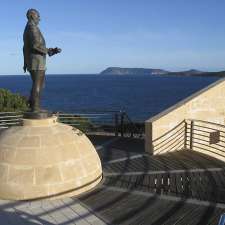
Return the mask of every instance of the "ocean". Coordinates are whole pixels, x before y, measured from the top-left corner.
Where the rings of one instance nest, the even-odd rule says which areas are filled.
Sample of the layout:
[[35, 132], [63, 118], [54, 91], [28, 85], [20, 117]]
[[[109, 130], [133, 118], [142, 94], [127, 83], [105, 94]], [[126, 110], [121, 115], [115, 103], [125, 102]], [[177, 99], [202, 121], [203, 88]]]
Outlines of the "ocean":
[[[127, 113], [133, 121], [143, 121], [162, 111], [195, 92], [203, 88], [219, 79], [214, 77], [185, 77], [158, 75], [151, 76], [141, 75], [122, 76], [114, 75], [93, 75], [46, 75], [46, 84], [42, 96], [42, 107], [51, 110], [55, 112], [59, 111], [69, 113], [75, 113], [80, 110], [122, 110], [127, 112]], [[5, 88], [28, 97], [32, 82], [29, 75], [9, 75], [7, 76], [0, 76], [0, 88]]]

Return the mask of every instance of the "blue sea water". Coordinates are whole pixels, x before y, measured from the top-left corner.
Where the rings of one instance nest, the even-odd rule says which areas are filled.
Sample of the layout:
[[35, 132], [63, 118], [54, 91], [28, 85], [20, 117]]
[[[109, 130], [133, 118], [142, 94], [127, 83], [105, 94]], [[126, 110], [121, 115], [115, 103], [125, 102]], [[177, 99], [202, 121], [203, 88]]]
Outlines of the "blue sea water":
[[[131, 118], [136, 121], [143, 121], [162, 111], [195, 92], [219, 79], [214, 77], [187, 77], [165, 76], [150, 76], [134, 75], [130, 76], [96, 75], [48, 75], [46, 78], [46, 84], [43, 92], [42, 105], [43, 107], [53, 111], [57, 111], [73, 113], [81, 109], [94, 110], [125, 110]], [[0, 76], [0, 88], [5, 88], [23, 95], [28, 96], [32, 83], [29, 75], [16, 76], [10, 75], [8, 76]]]

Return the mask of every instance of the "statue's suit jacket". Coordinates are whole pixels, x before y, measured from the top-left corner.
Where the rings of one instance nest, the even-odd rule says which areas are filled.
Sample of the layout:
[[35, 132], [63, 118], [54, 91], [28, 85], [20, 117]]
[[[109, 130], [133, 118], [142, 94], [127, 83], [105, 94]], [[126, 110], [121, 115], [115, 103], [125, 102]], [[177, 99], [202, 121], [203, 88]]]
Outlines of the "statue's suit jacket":
[[37, 25], [35, 25], [32, 21], [28, 21], [28, 22], [25, 28], [23, 36], [24, 44], [23, 50], [24, 58], [24, 65], [27, 69], [28, 71], [35, 70], [46, 70], [46, 55], [48, 51], [46, 47], [45, 39], [44, 38], [40, 30]]

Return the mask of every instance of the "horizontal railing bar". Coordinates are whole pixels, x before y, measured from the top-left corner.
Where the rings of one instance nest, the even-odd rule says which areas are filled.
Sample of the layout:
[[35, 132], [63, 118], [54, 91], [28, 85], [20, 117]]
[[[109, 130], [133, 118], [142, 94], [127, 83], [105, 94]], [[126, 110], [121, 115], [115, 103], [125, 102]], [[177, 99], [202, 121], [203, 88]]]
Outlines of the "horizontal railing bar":
[[[203, 137], [209, 138], [209, 136], [198, 133], [193, 132], [193, 135], [197, 135]], [[195, 138], [195, 137], [194, 136], [194, 138]]]
[[[197, 133], [193, 133], [193, 135], [196, 135], [208, 138], [209, 138], [211, 137], [201, 134]], [[224, 141], [220, 139], [219, 142], [221, 142], [225, 143], [225, 141]], [[221, 135], [219, 136], [225, 138], [225, 136], [221, 136]], [[194, 139], [196, 138], [195, 136]]]
[[22, 123], [22, 121], [11, 121], [9, 122], [5, 123], [7, 122], [3, 122], [1, 123], [0, 121], [0, 124], [4, 124], [17, 123]]
[[17, 115], [19, 116], [0, 116], [0, 120], [2, 118], [23, 118], [23, 116], [21, 115]]
[[212, 153], [216, 154], [220, 156], [225, 157], [225, 155], [222, 155], [217, 152], [212, 151], [208, 149], [203, 148], [198, 146], [195, 146], [195, 143], [193, 143], [193, 147], [201, 149], [205, 151], [208, 151]]
[[195, 137], [194, 136], [193, 141], [198, 140], [208, 143], [209, 143], [209, 140], [205, 140]]
[[192, 143], [201, 145], [214, 149], [218, 151], [222, 151], [221, 152], [225, 153], [225, 151], [222, 150], [217, 148], [214, 146], [207, 145], [203, 143], [200, 143], [195, 141], [195, 142]]
[[53, 114], [67, 115], [82, 114], [93, 114], [91, 113], [96, 114], [112, 114], [112, 113], [114, 114], [119, 113], [117, 114], [122, 114], [122, 112], [118, 111], [97, 111], [87, 110], [85, 111], [80, 110], [74, 111], [74, 113], [63, 113], [57, 112]]
[[219, 129], [215, 128], [207, 127], [199, 125], [194, 124], [194, 127], [198, 127], [206, 129], [213, 130], [217, 131]]
[[23, 112], [0, 112], [0, 116], [2, 114], [23, 114]]
[[[192, 120], [193, 119], [187, 119], [187, 121], [190, 120], [188, 121], [198, 122], [210, 124], [217, 126], [219, 126], [225, 128], [225, 125], [219, 124], [213, 122], [200, 120], [196, 119]], [[194, 126], [195, 126], [195, 125], [194, 124]]]
[[[202, 130], [196, 129], [193, 130], [196, 131], [201, 132], [209, 134], [211, 132], [209, 131]], [[190, 133], [189, 131], [188, 133]]]
[[23, 121], [18, 119], [13, 119], [11, 120], [0, 120], [0, 124], [1, 122], [5, 122], [10, 121], [8, 122], [13, 121]]
[[60, 115], [57, 117], [62, 118], [68, 118], [81, 117], [79, 116], [86, 117], [104, 117], [102, 116], [107, 117], [105, 116], [109, 117], [113, 117], [112, 116], [111, 114], [76, 114], [72, 115]]

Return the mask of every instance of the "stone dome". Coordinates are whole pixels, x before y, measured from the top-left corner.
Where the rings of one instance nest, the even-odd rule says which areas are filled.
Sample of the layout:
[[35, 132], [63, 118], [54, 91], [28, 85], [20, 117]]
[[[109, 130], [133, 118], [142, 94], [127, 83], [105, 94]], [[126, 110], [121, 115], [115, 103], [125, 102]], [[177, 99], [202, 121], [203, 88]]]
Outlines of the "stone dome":
[[91, 189], [101, 181], [102, 177], [102, 169], [100, 160], [94, 147], [86, 135], [79, 130], [70, 126], [57, 122], [57, 117], [53, 117], [45, 119], [23, 119], [23, 126], [13, 127], [6, 129], [0, 133], [0, 198], [5, 199], [23, 200], [28, 199], [35, 199], [45, 197], [51, 197], [70, 196], [79, 194]]

